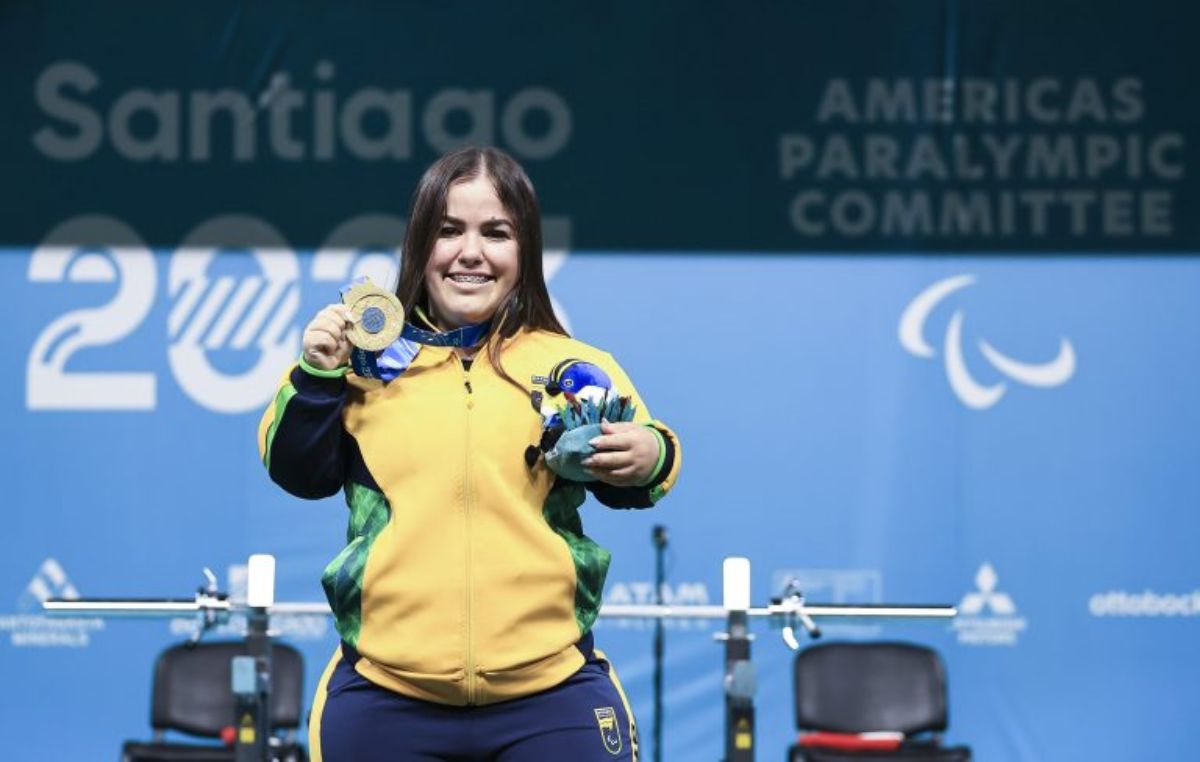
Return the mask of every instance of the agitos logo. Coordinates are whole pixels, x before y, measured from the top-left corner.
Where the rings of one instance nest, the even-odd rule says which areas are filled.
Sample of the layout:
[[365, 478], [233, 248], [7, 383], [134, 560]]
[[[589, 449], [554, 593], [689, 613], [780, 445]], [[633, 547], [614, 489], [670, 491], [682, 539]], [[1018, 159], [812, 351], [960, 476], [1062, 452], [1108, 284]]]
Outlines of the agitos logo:
[[[1000, 400], [1009, 388], [1007, 380], [986, 386], [972, 376], [965, 362], [962, 336], [963, 310], [954, 311], [942, 343], [946, 376], [953, 392], [968, 407], [979, 410], [990, 408]], [[1048, 388], [1065, 384], [1074, 374], [1076, 363], [1074, 348], [1068, 339], [1061, 337], [1057, 356], [1049, 362], [1038, 364], [1019, 361], [1002, 353], [986, 340], [979, 340], [979, 351], [995, 369], [1010, 380], [1033, 387]], [[924, 338], [925, 323], [934, 309], [948, 296], [975, 283], [974, 275], [958, 275], [940, 281], [928, 287], [912, 300], [902, 314], [898, 328], [899, 341], [905, 350], [917, 357], [931, 359], [936, 356], [936, 350]]]

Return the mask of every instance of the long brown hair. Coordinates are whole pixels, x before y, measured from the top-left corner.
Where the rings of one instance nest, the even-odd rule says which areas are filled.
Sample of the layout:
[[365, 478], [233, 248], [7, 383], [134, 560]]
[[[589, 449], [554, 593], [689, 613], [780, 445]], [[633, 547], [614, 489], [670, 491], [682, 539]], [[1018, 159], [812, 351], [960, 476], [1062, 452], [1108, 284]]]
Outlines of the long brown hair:
[[490, 179], [501, 203], [512, 219], [518, 248], [518, 276], [515, 286], [498, 308], [486, 339], [489, 361], [500, 376], [524, 390], [502, 367], [500, 356], [502, 342], [523, 328], [540, 329], [568, 336], [556, 317], [545, 284], [542, 265], [543, 249], [539, 206], [532, 183], [523, 168], [505, 152], [492, 147], [467, 147], [443, 155], [423, 175], [412, 197], [396, 294], [407, 310], [419, 305], [428, 312], [430, 307], [425, 274], [425, 268], [444, 220], [448, 190], [453, 184], [483, 176]]

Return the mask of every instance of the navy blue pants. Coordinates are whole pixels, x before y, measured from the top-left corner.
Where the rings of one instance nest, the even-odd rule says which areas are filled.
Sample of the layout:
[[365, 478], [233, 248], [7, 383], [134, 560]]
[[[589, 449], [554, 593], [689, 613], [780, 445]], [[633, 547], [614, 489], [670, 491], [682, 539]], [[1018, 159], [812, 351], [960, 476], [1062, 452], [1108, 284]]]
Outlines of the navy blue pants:
[[454, 707], [412, 699], [373, 684], [357, 673], [344, 654], [339, 654], [317, 690], [325, 692], [325, 706], [310, 719], [310, 755], [314, 762], [428, 762], [437, 761], [542, 762], [549, 760], [592, 762], [636, 762], [636, 727], [623, 694], [608, 662], [599, 654], [586, 649], [587, 661], [579, 671], [554, 688], [526, 697], [483, 706]]

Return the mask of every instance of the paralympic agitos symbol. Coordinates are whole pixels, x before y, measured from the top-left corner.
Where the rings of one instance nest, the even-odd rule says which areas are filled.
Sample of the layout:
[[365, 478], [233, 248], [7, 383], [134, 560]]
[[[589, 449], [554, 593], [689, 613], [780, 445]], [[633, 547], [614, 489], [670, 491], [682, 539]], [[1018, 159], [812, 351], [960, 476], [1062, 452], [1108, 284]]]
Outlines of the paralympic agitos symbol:
[[[949, 323], [943, 345], [945, 367], [948, 381], [956, 396], [967, 406], [979, 410], [990, 408], [997, 403], [1008, 389], [1006, 380], [992, 385], [981, 384], [972, 377], [964, 361], [961, 332], [963, 312], [956, 309]], [[979, 340], [979, 350], [995, 368], [1010, 379], [1030, 386], [1047, 388], [1061, 385], [1071, 378], [1075, 370], [1075, 352], [1069, 340], [1061, 338], [1058, 355], [1048, 363], [1036, 364], [1020, 362], [1001, 353], [985, 340]], [[904, 310], [898, 328], [899, 342], [909, 353], [922, 358], [933, 358], [937, 351], [924, 340], [923, 330], [926, 320], [935, 307], [950, 294], [973, 284], [976, 280], [974, 275], [958, 275], [940, 281], [923, 290]]]

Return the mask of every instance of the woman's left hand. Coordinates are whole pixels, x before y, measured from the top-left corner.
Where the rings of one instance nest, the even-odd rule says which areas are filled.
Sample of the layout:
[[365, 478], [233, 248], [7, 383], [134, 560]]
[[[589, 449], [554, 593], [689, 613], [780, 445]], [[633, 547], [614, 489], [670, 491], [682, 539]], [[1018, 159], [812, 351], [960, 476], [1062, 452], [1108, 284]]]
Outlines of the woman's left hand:
[[594, 438], [589, 442], [597, 452], [582, 461], [582, 465], [597, 479], [614, 486], [643, 486], [650, 478], [659, 458], [659, 439], [649, 428], [641, 424], [629, 422], [610, 423], [606, 421], [601, 423], [602, 435]]

